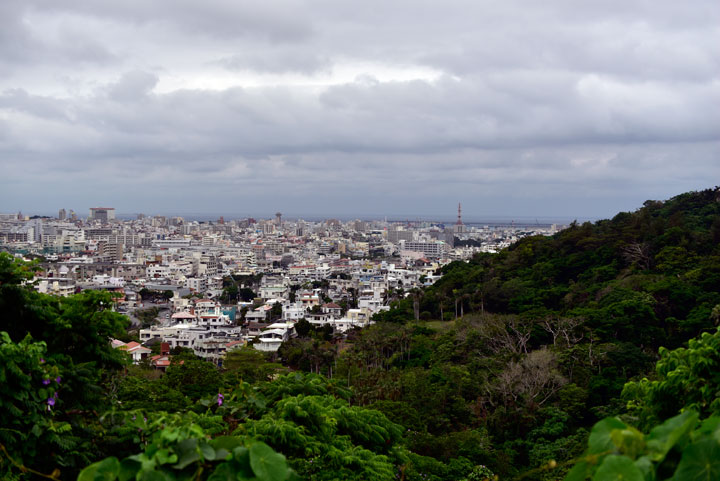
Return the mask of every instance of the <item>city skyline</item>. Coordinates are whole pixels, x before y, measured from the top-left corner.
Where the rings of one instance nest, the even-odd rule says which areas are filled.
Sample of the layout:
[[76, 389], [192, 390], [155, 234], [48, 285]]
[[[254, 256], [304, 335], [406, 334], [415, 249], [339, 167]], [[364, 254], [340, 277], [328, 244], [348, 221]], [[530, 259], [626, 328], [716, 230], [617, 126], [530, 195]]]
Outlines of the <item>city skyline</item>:
[[[345, 222], [356, 220], [375, 221], [384, 221], [390, 223], [412, 223], [423, 222], [440, 223], [450, 225], [455, 224], [457, 220], [456, 212], [448, 212], [432, 215], [417, 213], [397, 213], [393, 214], [371, 213], [341, 213], [322, 215], [310, 212], [301, 213], [291, 211], [282, 215], [283, 222], [295, 222], [300, 221], [319, 222], [335, 219]], [[215, 222], [222, 218], [226, 221], [252, 219], [271, 221], [276, 219], [277, 213], [271, 213], [272, 209], [261, 212], [168, 212], [156, 211], [151, 208], [136, 212], [123, 212], [113, 207], [108, 207], [116, 212], [113, 219], [120, 221], [138, 220], [138, 216], [149, 217], [181, 218], [187, 221]], [[501, 224], [513, 222], [524, 225], [562, 223], [568, 223], [572, 221], [589, 221], [593, 222], [602, 219], [591, 217], [533, 216], [478, 215], [472, 212], [463, 212], [463, 224], [474, 225], [489, 224], [497, 223]], [[88, 212], [91, 208], [75, 209], [69, 206], [54, 210], [31, 211], [24, 209], [20, 209], [16, 212], [24, 217], [36, 217], [69, 219], [72, 212], [79, 218], [90, 220], [91, 216]], [[2, 211], [0, 214], [13, 214], [13, 211]], [[60, 215], [58, 211], [64, 211], [65, 217]]]

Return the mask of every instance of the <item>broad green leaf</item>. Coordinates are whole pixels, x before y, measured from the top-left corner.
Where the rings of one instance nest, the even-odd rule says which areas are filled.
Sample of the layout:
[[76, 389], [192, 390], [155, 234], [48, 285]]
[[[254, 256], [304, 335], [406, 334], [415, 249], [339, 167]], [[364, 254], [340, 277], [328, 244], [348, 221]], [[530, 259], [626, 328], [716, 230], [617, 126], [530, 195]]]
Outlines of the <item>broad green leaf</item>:
[[215, 451], [211, 445], [204, 441], [199, 444], [199, 448], [202, 455], [205, 460], [209, 460], [211, 461], [215, 459]]
[[240, 446], [233, 449], [233, 458], [241, 464], [245, 464], [249, 466], [249, 449], [243, 446]]
[[174, 481], [164, 473], [160, 471], [142, 471], [139, 477], [139, 481]]
[[211, 445], [216, 449], [216, 460], [228, 458], [233, 450], [238, 447], [243, 446], [243, 440], [236, 436], [221, 436], [211, 441]]
[[610, 432], [610, 437], [613, 443], [621, 453], [626, 455], [632, 459], [635, 459], [645, 448], [645, 444], [644, 435], [634, 427], [629, 426], [624, 429], [615, 429]]
[[686, 411], [681, 414], [665, 421], [665, 422], [651, 430], [647, 437], [647, 446], [652, 460], [658, 462], [662, 461], [673, 446], [681, 439], [689, 434], [696, 424], [699, 416], [695, 411]]
[[114, 481], [118, 476], [120, 469], [120, 463], [116, 457], [110, 457], [98, 462], [92, 464], [83, 469], [78, 476], [78, 481]]
[[235, 468], [236, 466], [237, 478], [240, 481], [254, 478], [255, 476], [251, 468], [250, 461], [249, 449], [243, 446], [239, 446], [234, 449], [232, 455]]
[[285, 457], [281, 454], [277, 453], [267, 445], [261, 442], [256, 442], [250, 446], [249, 452], [250, 456], [250, 465], [258, 480], [263, 481], [283, 481], [288, 477], [289, 473]]
[[179, 435], [179, 431], [176, 429], [166, 429], [161, 432], [161, 437], [165, 440], [172, 442], [177, 440]]
[[207, 481], [237, 481], [236, 475], [235, 471], [231, 462], [224, 462], [219, 464], [213, 472], [207, 479]]
[[564, 481], [585, 481], [590, 475], [592, 471], [593, 466], [588, 463], [584, 461], [582, 461], [575, 464], [565, 476]]
[[644, 477], [639, 468], [635, 465], [631, 459], [626, 456], [615, 455], [606, 456], [593, 477], [593, 481], [644, 481]]
[[714, 437], [716, 441], [720, 442], [720, 416], [712, 416], [702, 422], [700, 428], [696, 431], [695, 435], [696, 439], [699, 435], [705, 434], [710, 435]]
[[681, 460], [675, 473], [673, 479], [677, 481], [716, 481], [720, 479], [720, 445], [714, 438], [705, 438], [695, 443], [691, 444], [683, 451]]
[[614, 451], [616, 446], [614, 444], [611, 438], [611, 434], [614, 429], [624, 429], [628, 427], [617, 418], [605, 418], [594, 425], [590, 434], [588, 444], [588, 453], [593, 454], [602, 453], [608, 451]]
[[136, 474], [142, 465], [138, 462], [127, 458], [120, 462], [120, 468], [118, 476], [118, 481], [128, 481], [135, 478]]
[[652, 476], [654, 472], [653, 462], [649, 456], [643, 456], [635, 460], [635, 464], [642, 473], [645, 479], [655, 479]]
[[177, 462], [178, 458], [176, 454], [172, 453], [167, 449], [159, 449], [155, 454], [156, 459], [157, 459], [159, 464], [173, 464]]
[[198, 440], [194, 438], [186, 439], [178, 443], [175, 450], [178, 455], [178, 462], [172, 467], [176, 469], [183, 469], [189, 465], [197, 461], [201, 458], [200, 454], [197, 449], [198, 445]]

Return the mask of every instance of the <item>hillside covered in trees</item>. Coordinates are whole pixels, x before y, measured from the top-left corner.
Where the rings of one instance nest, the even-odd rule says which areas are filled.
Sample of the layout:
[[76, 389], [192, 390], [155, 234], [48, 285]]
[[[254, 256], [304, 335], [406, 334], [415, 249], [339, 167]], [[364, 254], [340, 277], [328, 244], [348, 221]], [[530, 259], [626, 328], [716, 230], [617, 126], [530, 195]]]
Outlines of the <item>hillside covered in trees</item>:
[[595, 223], [574, 224], [552, 237], [530, 237], [497, 254], [484, 254], [443, 267], [443, 276], [435, 285], [402, 298], [372, 326], [338, 341], [324, 331], [305, 326], [300, 337], [284, 344], [275, 359], [248, 348], [230, 353], [222, 371], [184, 352], [164, 375], [143, 366], [133, 366], [108, 344], [108, 338], [126, 336], [127, 319], [112, 311], [110, 295], [88, 292], [62, 299], [39, 294], [21, 283], [31, 277], [32, 266], [0, 253], [0, 305], [3, 309], [0, 345], [0, 476], [4, 479], [189, 479], [327, 479], [480, 480], [496, 475], [501, 479], [620, 479], [641, 480], [720, 479], [720, 332], [720, 188], [683, 194], [664, 202], [649, 201], [639, 210]]

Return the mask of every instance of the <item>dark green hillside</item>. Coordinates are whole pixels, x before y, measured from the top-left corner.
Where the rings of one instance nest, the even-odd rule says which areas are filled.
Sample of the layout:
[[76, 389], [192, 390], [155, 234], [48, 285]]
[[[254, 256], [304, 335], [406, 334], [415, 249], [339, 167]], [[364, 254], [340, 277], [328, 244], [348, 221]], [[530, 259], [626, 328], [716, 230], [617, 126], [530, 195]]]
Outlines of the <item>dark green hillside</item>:
[[[716, 188], [683, 194], [664, 202], [648, 201], [636, 212], [619, 214], [610, 220], [572, 225], [554, 236], [525, 238], [497, 255], [478, 255], [468, 263], [454, 262], [443, 269], [444, 277], [421, 295], [419, 309], [423, 317], [453, 319], [462, 314], [483, 312], [513, 314], [535, 319], [558, 316], [580, 318], [594, 331], [599, 340], [631, 340], [638, 345], [655, 348], [660, 345], [675, 346], [714, 324], [712, 309], [720, 303], [720, 190]], [[412, 298], [398, 303], [397, 310], [386, 315], [387, 320], [413, 319]]]
[[[488, 462], [497, 473], [518, 473], [552, 459], [560, 460], [579, 455], [589, 428], [603, 416], [625, 412], [625, 401], [619, 398], [626, 381], [651, 374], [659, 347], [676, 348], [704, 331], [714, 331], [720, 314], [720, 188], [679, 195], [665, 202], [648, 201], [639, 210], [594, 223], [575, 224], [554, 236], [526, 238], [498, 254], [479, 254], [469, 262], [453, 262], [443, 269], [444, 276], [433, 286], [397, 302], [392, 310], [376, 317], [380, 323], [362, 333], [352, 349], [341, 356], [359, 402], [374, 405], [398, 423], [419, 427], [406, 437], [413, 451], [446, 462], [464, 457], [475, 463]], [[491, 448], [463, 456], [457, 440], [474, 432]], [[442, 322], [415, 324], [416, 311], [421, 319], [446, 319]], [[386, 353], [382, 364], [376, 361], [377, 352]]]

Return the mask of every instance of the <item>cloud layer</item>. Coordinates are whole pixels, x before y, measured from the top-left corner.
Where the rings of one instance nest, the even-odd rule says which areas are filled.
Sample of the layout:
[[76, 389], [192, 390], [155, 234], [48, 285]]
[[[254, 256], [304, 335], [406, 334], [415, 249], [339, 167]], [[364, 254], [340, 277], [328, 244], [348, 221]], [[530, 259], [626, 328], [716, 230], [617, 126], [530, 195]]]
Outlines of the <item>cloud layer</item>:
[[711, 187], [720, 177], [720, 7], [715, 1], [605, 2], [589, 4], [560, 0], [539, 3], [506, 1], [396, 2], [280, 1], [267, 4], [226, 0], [126, 2], [7, 0], [0, 7], [0, 211], [53, 211], [62, 206], [82, 211], [92, 204], [112, 204], [121, 212], [194, 212], [269, 215], [278, 209], [296, 215], [377, 215], [450, 216], [457, 200], [471, 216], [599, 217], [638, 207], [646, 198], [664, 198], [687, 190]]

